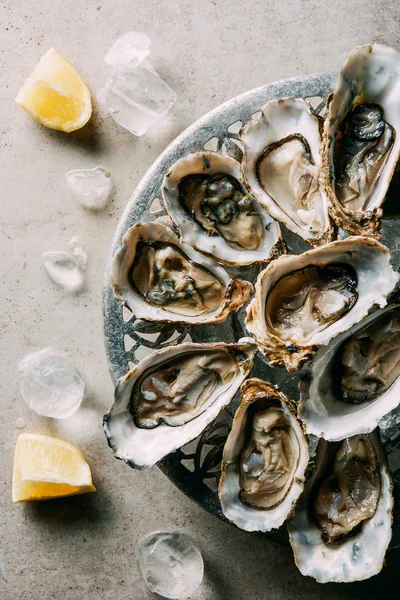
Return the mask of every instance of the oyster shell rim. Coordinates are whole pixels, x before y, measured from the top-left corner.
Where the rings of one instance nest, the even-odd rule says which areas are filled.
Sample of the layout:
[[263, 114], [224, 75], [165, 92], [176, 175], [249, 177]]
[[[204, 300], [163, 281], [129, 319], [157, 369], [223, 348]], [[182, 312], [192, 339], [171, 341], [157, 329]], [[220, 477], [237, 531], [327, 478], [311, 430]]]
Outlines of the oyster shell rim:
[[[240, 388], [240, 404], [235, 412], [230, 431], [224, 446], [221, 467], [221, 475], [218, 487], [218, 495], [223, 513], [229, 521], [245, 531], [260, 531], [265, 533], [278, 528], [294, 513], [295, 507], [301, 496], [306, 482], [306, 472], [309, 461], [309, 452], [307, 440], [302, 423], [297, 416], [297, 411], [295, 402], [287, 396], [275, 385], [259, 378], [253, 377], [244, 381]], [[278, 399], [290, 424], [296, 431], [296, 437], [299, 443], [299, 455], [291, 486], [286, 495], [278, 506], [267, 510], [258, 510], [242, 503], [236, 494], [236, 490], [230, 491], [225, 489], [228, 484], [227, 478], [236, 478], [238, 474], [229, 472], [230, 466], [234, 470], [236, 461], [227, 459], [227, 445], [230, 439], [236, 434], [237, 438], [232, 444], [237, 445], [240, 433], [240, 422], [244, 417], [249, 406], [258, 399], [257, 393], [247, 398], [248, 388], [258, 386], [262, 388], [262, 393], [271, 397]], [[237, 510], [248, 515], [247, 526], [243, 526], [243, 518], [235, 517], [235, 512], [229, 504], [231, 502], [238, 506]], [[278, 515], [283, 510], [283, 516]], [[235, 425], [239, 430], [235, 431]], [[235, 448], [231, 448], [232, 453]]]
[[[390, 387], [379, 396], [368, 402], [355, 405], [347, 405], [349, 413], [345, 415], [329, 415], [319, 392], [318, 383], [324, 376], [327, 380], [326, 371], [334, 360], [336, 353], [340, 346], [354, 335], [364, 330], [385, 314], [396, 308], [400, 308], [400, 303], [389, 303], [382, 308], [374, 311], [337, 336], [326, 346], [320, 348], [305, 372], [299, 380], [300, 399], [298, 405], [298, 414], [304, 426], [307, 435], [311, 434], [328, 441], [340, 441], [350, 436], [370, 433], [376, 429], [380, 420], [386, 415], [400, 405], [400, 393], [397, 401], [393, 392], [396, 385], [400, 385], [400, 375], [394, 380]], [[323, 418], [325, 430], [316, 424], [322, 420], [316, 416], [318, 407], [324, 410]], [[379, 409], [385, 397], [388, 403], [390, 395], [395, 399], [389, 404], [390, 408], [385, 410]], [[340, 433], [335, 435], [336, 423], [337, 429]], [[317, 377], [312, 377], [315, 371]]]
[[[193, 248], [179, 239], [169, 227], [160, 222], [154, 221], [138, 222], [125, 233], [122, 244], [115, 253], [110, 268], [110, 282], [115, 297], [131, 310], [137, 318], [155, 322], [198, 325], [215, 324], [223, 322], [232, 313], [243, 307], [249, 300], [253, 292], [253, 286], [250, 282], [230, 276], [221, 265], [199, 253]], [[198, 316], [183, 316], [150, 304], [141, 298], [139, 294], [134, 293], [129, 282], [128, 271], [123, 273], [121, 279], [120, 272], [124, 267], [124, 261], [130, 250], [130, 243], [136, 251], [136, 244], [143, 239], [139, 237], [141, 229], [149, 233], [151, 229], [158, 229], [161, 239], [182, 249], [185, 255], [197, 265], [203, 266], [215, 276], [225, 287], [224, 299], [218, 309], [210, 311]]]
[[[282, 223], [291, 231], [313, 247], [317, 247], [322, 246], [336, 239], [336, 229], [329, 212], [329, 198], [326, 190], [323, 159], [324, 144], [321, 120], [319, 116], [315, 114], [311, 105], [303, 98], [291, 96], [268, 100], [259, 110], [261, 113], [257, 119], [251, 119], [245, 123], [239, 133], [240, 139], [244, 145], [244, 149], [242, 167], [245, 181], [247, 186], [250, 191], [258, 201], [265, 209], [277, 222]], [[281, 218], [283, 211], [278, 204], [260, 184], [255, 176], [249, 177], [249, 172], [254, 171], [255, 165], [261, 154], [257, 151], [257, 157], [249, 154], [245, 140], [251, 130], [259, 127], [259, 123], [265, 122], [264, 110], [273, 106], [288, 102], [302, 104], [308, 115], [315, 119], [319, 134], [320, 141], [317, 153], [320, 159], [318, 180], [322, 198], [326, 201], [323, 212], [326, 222], [326, 226], [322, 233], [314, 237], [307, 237], [301, 233], [301, 227], [297, 225], [289, 216], [287, 220]], [[293, 222], [293, 225], [287, 224]]]
[[[143, 359], [127, 373], [117, 381], [114, 393], [114, 400], [109, 409], [103, 418], [103, 429], [109, 446], [113, 452], [115, 458], [122, 460], [132, 468], [141, 470], [153, 466], [166, 456], [192, 440], [202, 433], [209, 423], [215, 420], [220, 411], [231, 402], [241, 384], [247, 377], [253, 365], [254, 359], [257, 352], [257, 347], [252, 338], [242, 338], [233, 344], [221, 342], [201, 343], [189, 342], [174, 346], [170, 346], [156, 350]], [[215, 399], [211, 405], [196, 417], [182, 425], [172, 427], [161, 422], [157, 427], [149, 429], [137, 427], [129, 410], [131, 390], [135, 382], [146, 370], [166, 361], [174, 354], [178, 355], [183, 354], [188, 350], [200, 350], [205, 347], [209, 349], [222, 346], [226, 348], [232, 347], [242, 349], [246, 354], [246, 360], [239, 364], [239, 374], [220, 397]], [[132, 457], [122, 455], [115, 440], [116, 434], [111, 433], [110, 426], [113, 416], [117, 417], [125, 413], [129, 414], [129, 421], [132, 429], [129, 433], [132, 438], [132, 431], [140, 431], [143, 437], [153, 438], [161, 430], [176, 431], [175, 440], [184, 429], [195, 430], [185, 437], [183, 442], [180, 437], [177, 445], [171, 442], [167, 452], [156, 453], [156, 457], [149, 462], [141, 461]], [[199, 422], [202, 424], [199, 429]]]
[[[287, 528], [296, 566], [302, 575], [312, 577], [319, 583], [347, 583], [369, 579], [381, 571], [385, 563], [385, 556], [389, 546], [392, 534], [394, 498], [393, 493], [393, 485], [387, 462], [386, 455], [379, 434], [379, 428], [369, 434], [379, 460], [381, 483], [381, 494], [375, 514], [363, 524], [360, 536], [367, 530], [368, 535], [372, 527], [370, 536], [373, 543], [370, 547], [374, 549], [373, 557], [377, 566], [371, 570], [371, 565], [367, 562], [364, 574], [355, 578], [346, 577], [345, 571], [336, 577], [332, 579], [332, 560], [325, 556], [343, 550], [357, 540], [357, 536], [349, 537], [341, 544], [332, 548], [322, 542], [324, 549], [318, 557], [312, 557], [307, 563], [303, 564], [300, 555], [301, 543], [297, 543], [296, 537], [304, 543], [304, 547], [311, 548], [311, 543], [304, 532], [306, 525], [314, 537], [320, 539], [321, 533], [317, 526], [312, 522], [304, 508], [307, 504], [318, 472], [316, 467], [307, 481], [302, 495], [295, 509], [303, 512], [298, 516], [297, 512], [287, 523]], [[387, 519], [388, 530], [385, 540], [382, 540], [383, 536], [376, 535], [376, 529], [372, 525], [378, 517], [382, 519]], [[316, 558], [327, 560], [326, 569], [326, 576], [313, 574], [313, 567], [317, 562]], [[379, 556], [377, 553], [377, 544], [384, 542]], [[301, 524], [298, 530], [294, 529], [298, 520]], [[354, 561], [349, 563], [354, 567]]]
[[[210, 151], [198, 151], [186, 155], [180, 158], [172, 165], [164, 176], [161, 189], [161, 193], [164, 205], [171, 219], [179, 231], [179, 238], [205, 256], [229, 266], [245, 266], [258, 262], [267, 264], [288, 250], [283, 238], [279, 222], [268, 213], [248, 188], [245, 181], [242, 164], [233, 157]], [[183, 209], [179, 207], [179, 190], [175, 190], [185, 175], [171, 185], [171, 180], [175, 169], [187, 166], [188, 170], [187, 175], [198, 174], [196, 170], [189, 170], [190, 162], [200, 158], [210, 164], [217, 157], [220, 163], [226, 162], [231, 164], [228, 170], [219, 167], [218, 171], [231, 175], [237, 180], [246, 194], [250, 194], [258, 206], [264, 229], [271, 235], [271, 228], [276, 229], [276, 241], [270, 248], [266, 257], [262, 258], [264, 245], [260, 249], [250, 250], [235, 248], [229, 245], [221, 234], [214, 238], [207, 233], [190, 214], [185, 215]], [[222, 239], [222, 249], [216, 252], [215, 248]], [[234, 256], [239, 255], [237, 260], [227, 258], [230, 253]], [[216, 243], [213, 248], [211, 241], [216, 238]], [[178, 218], [178, 212], [183, 216], [183, 220]], [[240, 256], [249, 256], [241, 261]], [[210, 166], [205, 168], [213, 170]], [[237, 174], [232, 172], [237, 169]]]
[[[345, 69], [356, 52], [365, 51], [367, 56], [373, 53], [375, 49], [391, 55], [400, 61], [400, 54], [394, 48], [378, 43], [370, 43], [354, 47], [347, 56], [346, 60], [340, 69], [333, 90], [327, 100], [327, 114], [325, 119], [323, 135], [323, 168], [325, 175], [325, 186], [329, 199], [329, 212], [336, 225], [342, 228], [351, 235], [365, 235], [380, 240], [382, 236], [380, 231], [383, 214], [382, 206], [385, 200], [386, 194], [395, 171], [400, 154], [400, 143], [397, 148], [397, 153], [392, 162], [393, 163], [388, 175], [384, 175], [388, 183], [383, 189], [379, 204], [372, 210], [366, 210], [352, 211], [343, 207], [337, 199], [334, 187], [331, 165], [332, 161], [333, 141], [330, 126], [337, 121], [332, 115], [332, 105], [335, 93], [339, 90], [345, 77]], [[400, 139], [400, 131], [396, 133], [396, 137]], [[388, 168], [385, 164], [383, 169]]]
[[[293, 254], [284, 255], [273, 261], [259, 274], [255, 286], [255, 293], [246, 310], [245, 324], [248, 331], [254, 336], [260, 350], [267, 358], [271, 366], [284, 366], [290, 373], [297, 372], [305, 362], [312, 358], [321, 346], [325, 346], [338, 335], [363, 319], [377, 306], [384, 307], [387, 303], [387, 299], [400, 280], [400, 274], [391, 267], [391, 257], [389, 249], [375, 239], [362, 236], [352, 236], [341, 240], [336, 240], [324, 246], [317, 247], [297, 255]], [[386, 258], [387, 275], [390, 274], [394, 282], [389, 282], [389, 277], [385, 278], [391, 287], [386, 289], [386, 297], [380, 290], [368, 307], [364, 306], [361, 315], [354, 320], [350, 315], [358, 303], [340, 319], [324, 329], [321, 333], [327, 331], [337, 323], [342, 323], [337, 332], [323, 342], [303, 344], [295, 342], [282, 341], [275, 333], [271, 332], [265, 322], [265, 304], [270, 289], [285, 275], [297, 269], [302, 268], [310, 264], [320, 264], [305, 260], [309, 257], [317, 256], [336, 247], [343, 247], [342, 254], [347, 253], [351, 254], [351, 247], [354, 243], [377, 248]], [[294, 263], [298, 260], [301, 264], [286, 270], [274, 279], [273, 270], [285, 264]], [[343, 321], [350, 321], [345, 324], [345, 330], [343, 326]], [[264, 293], [263, 287], [267, 288]]]

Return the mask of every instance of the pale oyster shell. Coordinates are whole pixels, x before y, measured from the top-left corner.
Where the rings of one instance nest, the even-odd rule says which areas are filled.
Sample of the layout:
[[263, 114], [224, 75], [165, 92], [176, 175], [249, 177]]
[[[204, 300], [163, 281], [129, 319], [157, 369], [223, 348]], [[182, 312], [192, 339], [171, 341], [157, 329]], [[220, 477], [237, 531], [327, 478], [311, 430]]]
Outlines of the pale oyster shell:
[[[327, 345], [330, 340], [364, 318], [374, 306], [385, 306], [389, 295], [397, 284], [399, 276], [390, 265], [390, 254], [386, 247], [373, 239], [359, 236], [336, 241], [325, 246], [311, 250], [299, 255], [282, 256], [273, 262], [259, 274], [255, 288], [255, 295], [247, 309], [246, 328], [254, 335], [260, 350], [265, 354], [271, 366], [285, 366], [290, 372], [295, 372], [309, 359], [315, 354], [319, 347]], [[329, 325], [311, 334], [306, 343], [301, 343], [294, 339], [288, 340], [282, 339], [266, 315], [266, 305], [270, 292], [282, 277], [310, 266], [324, 266], [337, 263], [348, 265], [355, 270], [357, 278], [357, 301], [343, 316]]]
[[[197, 252], [190, 246], [181, 242], [177, 236], [166, 226], [157, 222], [135, 224], [123, 237], [123, 244], [114, 257], [112, 263], [110, 275], [111, 283], [115, 295], [127, 305], [138, 318], [150, 321], [175, 322], [182, 322], [190, 324], [198, 324], [219, 323], [225, 320], [232, 311], [239, 310], [249, 299], [253, 290], [252, 283], [230, 277], [222, 267], [213, 261]], [[198, 314], [191, 314], [184, 310], [180, 313], [177, 308], [173, 311], [167, 304], [157, 305], [151, 303], [132, 285], [130, 271], [140, 253], [140, 245], [148, 243], [148, 247], [160, 244], [178, 251], [193, 269], [207, 277], [220, 287], [221, 302], [210, 309], [199, 310]], [[167, 276], [171, 271], [166, 263]], [[195, 286], [198, 282], [195, 277], [193, 281]]]
[[[229, 156], [223, 156], [214, 152], [198, 152], [186, 156], [178, 160], [165, 175], [162, 187], [162, 195], [165, 206], [172, 220], [178, 228], [182, 241], [189, 244], [200, 252], [225, 264], [235, 266], [251, 264], [255, 262], [268, 262], [282, 253], [285, 248], [280, 229], [279, 224], [267, 214], [255, 199], [251, 197], [245, 186], [241, 164]], [[260, 246], [254, 249], [248, 249], [236, 243], [229, 243], [216, 229], [212, 233], [208, 231], [181, 205], [179, 188], [182, 178], [193, 175], [204, 175], [212, 177], [219, 174], [227, 175], [237, 181], [244, 196], [249, 198], [254, 212], [259, 215], [262, 240]]]
[[[340, 72], [336, 86], [329, 102], [324, 134], [324, 162], [326, 170], [326, 186], [331, 205], [330, 213], [337, 224], [351, 234], [380, 237], [379, 229], [382, 215], [382, 205], [399, 157], [400, 149], [400, 54], [391, 48], [377, 44], [369, 44], [353, 49]], [[363, 104], [375, 104], [383, 108], [383, 119], [394, 129], [394, 142], [383, 163], [371, 192], [362, 207], [352, 211], [341, 203], [337, 196], [334, 157], [336, 137], [340, 128], [346, 117], [354, 107]]]
[[240, 134], [244, 147], [243, 171], [249, 188], [269, 214], [312, 245], [324, 244], [334, 239], [334, 231], [328, 212], [328, 198], [326, 194], [321, 152], [322, 148], [321, 119], [314, 115], [306, 101], [299, 98], [285, 98], [267, 102], [259, 114], [246, 124]]
[[[341, 440], [356, 434], [369, 433], [375, 429], [380, 419], [400, 404], [400, 374], [389, 388], [375, 398], [356, 404], [348, 403], [340, 400], [337, 396], [334, 383], [341, 374], [337, 371], [335, 359], [343, 344], [350, 340], [360, 333], [366, 332], [368, 328], [385, 315], [389, 315], [394, 310], [400, 311], [400, 305], [388, 305], [384, 308], [373, 313], [354, 326], [337, 337], [326, 347], [320, 349], [299, 384], [301, 399], [299, 405], [299, 416], [304, 424], [308, 434], [313, 434], [330, 441]], [[389, 333], [383, 332], [383, 336], [390, 344]], [[373, 373], [369, 373], [369, 378], [377, 375]], [[374, 356], [374, 360], [379, 360], [379, 356]], [[397, 353], [400, 357], [400, 346]], [[367, 350], [364, 343], [363, 351]], [[388, 352], [394, 349], [390, 348]]]
[[288, 522], [289, 539], [292, 547], [296, 564], [302, 574], [313, 578], [320, 583], [334, 582], [339, 583], [345, 583], [367, 579], [380, 572], [384, 564], [384, 557], [391, 538], [392, 514], [393, 507], [392, 484], [385, 455], [379, 437], [378, 429], [368, 435], [378, 459], [380, 467], [380, 497], [375, 514], [369, 519], [363, 522], [361, 530], [338, 544], [328, 546], [321, 538], [321, 532], [309, 512], [310, 498], [319, 473], [319, 469], [323, 466], [329, 443], [321, 439], [317, 452], [316, 466], [312, 475], [307, 482], [304, 492], [296, 508], [294, 519]]
[[[305, 479], [305, 472], [309, 461], [308, 445], [301, 426], [296, 417], [296, 407], [279, 389], [268, 382], [255, 378], [246, 381], [241, 387], [241, 402], [233, 421], [232, 428], [224, 447], [220, 481], [218, 493], [224, 515], [239, 527], [248, 531], [260, 531], [265, 532], [281, 526], [288, 517], [292, 515], [296, 503], [303, 490]], [[288, 487], [284, 489], [284, 495], [273, 507], [263, 510], [244, 503], [240, 497], [240, 472], [239, 461], [246, 441], [245, 436], [245, 429], [248, 424], [247, 410], [257, 401], [264, 402], [269, 406], [277, 406], [283, 413], [290, 428], [290, 436], [297, 453], [294, 460], [295, 465], [288, 479]]]
[[[244, 337], [236, 344], [212, 343], [208, 344], [186, 343], [153, 352], [119, 380], [116, 386], [114, 403], [104, 418], [104, 428], [106, 436], [116, 458], [122, 459], [132, 467], [141, 469], [153, 465], [164, 457], [200, 435], [205, 428], [234, 397], [241, 384], [250, 372], [257, 349], [252, 339]], [[162, 370], [163, 365], [170, 364], [171, 360], [201, 355], [202, 352], [208, 352], [221, 349], [233, 355], [237, 368], [236, 376], [228, 382], [215, 388], [205, 403], [205, 410], [196, 416], [180, 425], [170, 425], [163, 421], [150, 428], [137, 426], [130, 408], [131, 398], [135, 383], [147, 372], [152, 373], [158, 367]]]

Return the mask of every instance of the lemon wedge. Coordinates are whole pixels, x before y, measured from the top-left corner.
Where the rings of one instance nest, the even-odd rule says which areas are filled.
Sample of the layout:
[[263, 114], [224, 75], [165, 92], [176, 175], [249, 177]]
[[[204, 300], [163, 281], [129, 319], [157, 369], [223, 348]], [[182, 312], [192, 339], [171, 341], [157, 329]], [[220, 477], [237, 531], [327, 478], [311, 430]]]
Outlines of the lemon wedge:
[[91, 117], [92, 109], [90, 93], [88, 87], [77, 72], [56, 49], [51, 48], [41, 59], [16, 96], [16, 102], [32, 116], [36, 121], [49, 128], [70, 132], [83, 127]]
[[12, 502], [18, 502], [36, 500], [43, 500], [97, 491], [92, 482], [90, 468], [80, 450], [68, 443], [59, 439], [43, 435], [23, 433], [19, 435], [15, 448], [12, 490]]

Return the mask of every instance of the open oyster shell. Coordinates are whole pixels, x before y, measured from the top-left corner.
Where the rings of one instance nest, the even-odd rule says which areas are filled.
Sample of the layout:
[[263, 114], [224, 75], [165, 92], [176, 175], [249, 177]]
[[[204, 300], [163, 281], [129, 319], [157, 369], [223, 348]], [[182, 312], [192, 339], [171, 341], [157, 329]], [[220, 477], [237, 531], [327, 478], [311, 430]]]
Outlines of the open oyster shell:
[[288, 228], [312, 245], [324, 244], [334, 239], [334, 233], [328, 212], [328, 199], [325, 190], [324, 174], [322, 168], [322, 156], [321, 119], [313, 114], [307, 102], [298, 98], [286, 98], [267, 102], [257, 117], [252, 119], [241, 131], [240, 136], [245, 148], [243, 166], [245, 177], [249, 188], [271, 216], [285, 224]]
[[132, 310], [136, 317], [150, 321], [179, 322], [194, 324], [221, 323], [233, 311], [240, 309], [249, 299], [253, 290], [252, 284], [243, 280], [231, 278], [224, 269], [213, 261], [200, 254], [188, 245], [180, 241], [170, 229], [161, 223], [136, 223], [123, 238], [123, 245], [116, 254], [112, 262], [110, 277], [114, 294]]
[[114, 403], [104, 418], [104, 429], [108, 442], [116, 457], [125, 461], [133, 468], [142, 468], [151, 466], [170, 453], [197, 437], [205, 428], [231, 400], [250, 371], [257, 348], [252, 339], [244, 338], [235, 344], [214, 343], [206, 344], [187, 343], [153, 352], [116, 383]]
[[374, 236], [380, 238], [379, 230], [382, 213], [381, 207], [398, 160], [400, 151], [400, 55], [393, 49], [377, 44], [370, 44], [353, 49], [339, 74], [335, 91], [330, 99], [324, 134], [325, 145], [324, 158], [326, 169], [326, 185], [331, 203], [331, 214], [336, 223], [351, 234]]
[[351, 437], [337, 443], [320, 440], [317, 452], [315, 469], [296, 508], [294, 517], [288, 524], [289, 536], [297, 566], [303, 575], [311, 576], [319, 582], [349, 582], [367, 579], [380, 572], [384, 563], [384, 557], [391, 538], [392, 512], [393, 507], [392, 486], [385, 455], [380, 442], [378, 429], [371, 434]]
[[231, 431], [228, 437], [223, 451], [222, 472], [219, 487], [219, 496], [223, 512], [227, 518], [241, 528], [248, 531], [267, 531], [280, 527], [291, 514], [304, 486], [304, 477], [309, 458], [308, 445], [301, 426], [296, 417], [296, 405], [270, 383], [255, 378], [246, 381], [241, 388], [241, 403], [235, 415]]
[[241, 165], [231, 157], [209, 152], [198, 152], [181, 158], [173, 165], [164, 178], [162, 188], [162, 195], [167, 211], [178, 228], [181, 239], [202, 253], [228, 265], [242, 265], [251, 264], [258, 261], [267, 262], [281, 254], [285, 248], [279, 225], [269, 216], [249, 193], [244, 184]]
[[336, 338], [326, 347], [320, 349], [300, 383], [301, 400], [299, 404], [299, 415], [306, 428], [306, 432], [330, 440], [339, 440], [357, 434], [368, 433], [375, 429], [380, 419], [400, 404], [400, 304], [393, 304], [375, 312]]
[[246, 327], [254, 336], [260, 349], [267, 357], [271, 366], [284, 366], [291, 372], [298, 370], [304, 362], [312, 357], [320, 346], [326, 346], [330, 340], [362, 319], [376, 305], [382, 307], [386, 305], [388, 296], [398, 282], [399, 276], [391, 267], [389, 250], [374, 239], [363, 237], [350, 237], [298, 255], [283, 256], [274, 261], [259, 274], [255, 288], [255, 295], [247, 310]]

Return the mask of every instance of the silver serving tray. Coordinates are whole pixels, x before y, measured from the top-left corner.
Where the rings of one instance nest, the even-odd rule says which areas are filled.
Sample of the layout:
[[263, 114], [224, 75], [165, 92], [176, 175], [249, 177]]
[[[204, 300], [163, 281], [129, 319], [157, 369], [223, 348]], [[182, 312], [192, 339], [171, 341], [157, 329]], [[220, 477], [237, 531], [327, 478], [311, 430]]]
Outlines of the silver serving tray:
[[[149, 323], [139, 320], [116, 300], [109, 283], [109, 271], [112, 257], [122, 242], [122, 237], [129, 228], [139, 221], [159, 220], [170, 222], [161, 200], [161, 186], [163, 177], [175, 161], [187, 154], [205, 149], [230, 154], [240, 161], [242, 157], [240, 148], [236, 142], [241, 124], [249, 120], [268, 100], [291, 96], [305, 98], [310, 102], [315, 112], [324, 116], [326, 99], [332, 90], [337, 74], [325, 73], [271, 83], [243, 94], [219, 106], [192, 125], [173, 141], [149, 169], [129, 201], [119, 223], [111, 246], [106, 269], [103, 301], [104, 333], [110, 373], [114, 383], [135, 364], [154, 350], [186, 341], [207, 342], [216, 341], [233, 342], [247, 334], [244, 325], [244, 310], [232, 315], [222, 324], [207, 327]], [[216, 492], [222, 451], [238, 401], [237, 397], [197, 439], [163, 459], [158, 466], [178, 488], [212, 514], [224, 519]], [[391, 548], [400, 547], [400, 426], [384, 430], [384, 442], [395, 486], [395, 520]], [[294, 398], [298, 398], [298, 375], [289, 374], [283, 369], [269, 367], [259, 353], [256, 359], [251, 375], [260, 377], [279, 385], [283, 392]], [[391, 250], [394, 267], [400, 267], [400, 221], [390, 219], [383, 222], [383, 241]], [[298, 253], [310, 248], [303, 240], [282, 227], [285, 240], [291, 252]], [[226, 269], [253, 282], [262, 268], [258, 265]], [[277, 541], [288, 542], [284, 525], [280, 530], [263, 535]], [[396, 200], [397, 190], [392, 190], [390, 194]], [[392, 186], [397, 184], [396, 176]], [[310, 443], [315, 447], [315, 439]]]

